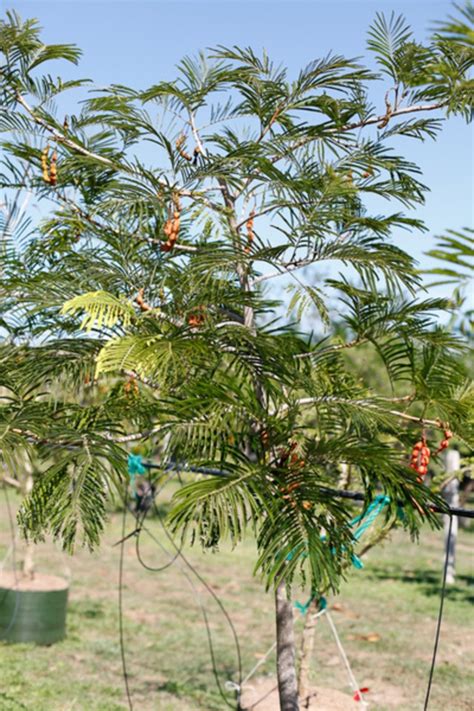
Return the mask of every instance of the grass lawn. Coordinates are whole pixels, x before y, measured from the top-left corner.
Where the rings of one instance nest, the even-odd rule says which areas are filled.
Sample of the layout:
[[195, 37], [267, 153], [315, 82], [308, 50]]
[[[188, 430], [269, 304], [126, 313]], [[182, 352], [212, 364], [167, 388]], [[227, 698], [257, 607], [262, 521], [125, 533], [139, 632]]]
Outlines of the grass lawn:
[[[368, 554], [363, 571], [352, 570], [337, 599], [331, 599], [332, 614], [359, 685], [371, 688], [366, 697], [371, 711], [421, 710], [429, 671], [438, 607], [443, 553], [442, 532], [424, 531], [420, 544], [412, 544], [407, 536], [397, 531], [389, 542]], [[122, 678], [118, 628], [117, 595], [119, 548], [111, 545], [121, 537], [121, 514], [112, 514], [101, 548], [92, 554], [80, 549], [72, 559], [50, 543], [39, 546], [37, 560], [40, 571], [59, 574], [69, 567], [72, 576], [67, 639], [49, 648], [0, 644], [0, 711], [119, 711], [127, 708]], [[222, 682], [233, 677], [236, 663], [232, 639], [216, 604], [205, 594], [197, 581], [194, 590], [177, 564], [160, 573], [148, 572], [138, 564], [133, 538], [125, 546], [124, 625], [131, 690], [136, 711], [211, 711], [227, 708], [217, 693], [211, 670], [206, 634], [197, 600], [200, 596], [205, 602], [215, 636], [216, 656]], [[256, 552], [251, 539], [232, 552], [226, 547], [217, 554], [202, 554], [197, 548], [185, 552], [222, 598], [238, 630], [242, 647], [244, 675], [274, 642], [272, 598], [251, 575]], [[474, 658], [472, 613], [474, 572], [472, 566], [473, 531], [459, 531], [457, 583], [448, 590], [430, 711], [466, 711], [474, 708], [470, 672]], [[348, 682], [327, 624], [323, 618], [317, 624], [313, 679], [316, 684], [349, 692]], [[142, 557], [154, 567], [167, 560], [150, 537], [142, 535]], [[10, 540], [5, 505], [0, 503], [0, 557], [4, 556]], [[163, 540], [158, 520], [150, 518], [149, 527]], [[275, 657], [271, 657], [260, 673], [273, 673]], [[126, 529], [131, 530], [133, 521], [129, 516]], [[302, 619], [298, 613], [297, 625], [301, 629]]]

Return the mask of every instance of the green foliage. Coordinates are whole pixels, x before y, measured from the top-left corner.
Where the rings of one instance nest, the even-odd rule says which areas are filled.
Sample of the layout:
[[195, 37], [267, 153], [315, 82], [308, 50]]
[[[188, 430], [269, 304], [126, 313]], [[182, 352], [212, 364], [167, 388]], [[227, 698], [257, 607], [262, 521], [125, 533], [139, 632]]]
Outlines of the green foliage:
[[[341, 465], [350, 469], [353, 484], [363, 488], [369, 501], [378, 487], [392, 497], [386, 525], [395, 519], [398, 501], [404, 503], [404, 526], [415, 536], [422, 521], [437, 525], [429, 506], [436, 499], [407, 466], [408, 454], [421, 426], [435, 440], [442, 419], [462, 442], [473, 440], [472, 393], [464, 362], [464, 340], [436, 324], [439, 311], [451, 306], [445, 299], [419, 298], [422, 280], [411, 257], [390, 242], [395, 231], [425, 229], [410, 211], [423, 202], [426, 189], [416, 164], [390, 147], [391, 138], [434, 139], [450, 112], [469, 119], [472, 57], [463, 27], [443, 26], [424, 45], [415, 40], [404, 19], [378, 15], [369, 33], [369, 46], [389, 80], [380, 116], [367, 98], [370, 85], [381, 79], [358, 61], [335, 54], [310, 62], [295, 78], [250, 48], [222, 47], [180, 62], [176, 81], [162, 81], [143, 91], [115, 85], [94, 93], [67, 121], [55, 111], [55, 96], [83, 82], [62, 82], [38, 71], [55, 57], [77, 62], [79, 51], [66, 45], [44, 46], [36, 23], [9, 13], [0, 26], [1, 145], [0, 182], [7, 192], [1, 255], [0, 451], [4, 464], [13, 470], [16, 452], [23, 451], [39, 460], [37, 482], [19, 517], [24, 530], [36, 539], [49, 530], [71, 550], [76, 539], [92, 548], [101, 536], [108, 493], [123, 491], [122, 473], [127, 443], [148, 440], [163, 459], [222, 470], [224, 477], [192, 482], [177, 493], [169, 520], [174, 531], [213, 548], [227, 536], [236, 544], [251, 526], [259, 547], [257, 567], [269, 587], [284, 579], [335, 589], [352, 555], [351, 506], [329, 494], [339, 484]], [[366, 366], [355, 369], [350, 353], [368, 354], [382, 364], [384, 388], [377, 392]], [[23, 189], [46, 210], [44, 219], [33, 223], [18, 206]], [[464, 267], [457, 242], [467, 244], [453, 233], [441, 248]], [[292, 297], [289, 306], [273, 286], [282, 275], [291, 283]], [[44, 179], [42, 162], [49, 171], [53, 145], [57, 155], [57, 181]], [[384, 215], [370, 211], [374, 195], [394, 204]], [[316, 312], [314, 334], [298, 330]], [[170, 242], [170, 219], [177, 228]], [[328, 262], [337, 266], [323, 276]]]
[[100, 329], [102, 326], [111, 328], [121, 321], [124, 327], [129, 326], [135, 314], [132, 305], [117, 298], [112, 294], [102, 291], [98, 291], [80, 295], [66, 302], [62, 308], [61, 313], [66, 314], [75, 314], [79, 311], [85, 311], [86, 314], [81, 324], [81, 328], [89, 331], [95, 326]]
[[469, 305], [468, 297], [474, 275], [474, 230], [466, 227], [463, 231], [448, 230], [446, 235], [438, 239], [437, 248], [427, 251], [426, 255], [438, 261], [441, 265], [421, 273], [435, 277], [435, 281], [430, 283], [430, 287], [453, 287], [451, 299], [453, 314], [452, 324], [466, 337], [472, 338], [474, 329], [474, 310]]

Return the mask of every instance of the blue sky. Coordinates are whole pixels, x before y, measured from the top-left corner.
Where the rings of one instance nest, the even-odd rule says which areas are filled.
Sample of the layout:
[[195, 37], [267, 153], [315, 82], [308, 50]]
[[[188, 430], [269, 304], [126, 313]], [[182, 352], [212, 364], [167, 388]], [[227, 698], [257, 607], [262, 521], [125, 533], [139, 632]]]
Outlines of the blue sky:
[[[122, 0], [15, 0], [8, 2], [1, 0], [2, 10], [13, 8], [23, 17], [36, 16], [43, 26], [46, 41], [77, 43], [85, 53], [79, 69], [67, 69], [68, 74], [93, 78], [97, 84], [122, 83], [144, 88], [160, 80], [174, 78], [174, 66], [182, 56], [216, 44], [252, 46], [255, 50], [265, 47], [275, 60], [287, 64], [293, 73], [314, 58], [326, 55], [330, 50], [350, 56], [365, 55], [366, 32], [377, 11], [404, 13], [420, 40], [436, 19], [442, 19], [454, 11], [451, 3], [443, 1], [412, 0], [408, 3], [397, 0], [306, 0], [254, 0], [250, 2], [227, 0], [204, 1]], [[421, 143], [408, 139], [401, 148], [407, 156], [419, 164], [423, 171], [423, 182], [431, 188], [425, 206], [416, 209], [416, 215], [426, 221], [429, 231], [426, 235], [401, 233], [395, 241], [419, 260], [423, 251], [433, 246], [432, 237], [446, 229], [472, 225], [473, 153], [473, 132], [459, 119], [451, 119], [436, 142]], [[377, 102], [383, 112], [383, 85]]]

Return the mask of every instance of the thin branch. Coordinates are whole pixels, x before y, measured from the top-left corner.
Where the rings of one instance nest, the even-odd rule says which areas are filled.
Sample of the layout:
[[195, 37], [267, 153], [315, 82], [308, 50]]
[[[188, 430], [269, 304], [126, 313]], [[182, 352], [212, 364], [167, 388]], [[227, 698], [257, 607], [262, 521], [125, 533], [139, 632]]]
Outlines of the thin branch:
[[[347, 132], [366, 127], [371, 125], [378, 124], [388, 118], [385, 112], [383, 115], [348, 124], [345, 126], [328, 130], [325, 135], [337, 134]], [[446, 102], [442, 101], [434, 104], [424, 104], [405, 107], [393, 111], [390, 115], [390, 120], [398, 116], [414, 113], [433, 111], [438, 110], [446, 106]], [[288, 147], [287, 152], [270, 158], [271, 162], [275, 163], [288, 156], [288, 152], [293, 152], [299, 148], [312, 142], [317, 140], [321, 137], [317, 135], [309, 137], [305, 137]]]
[[[362, 400], [346, 400], [339, 398], [330, 396], [316, 397], [301, 398], [290, 404], [285, 404], [278, 408], [274, 414], [282, 414], [289, 410], [292, 406], [302, 407], [308, 405], [317, 404], [334, 403], [352, 405], [369, 408], [378, 411], [383, 414], [391, 415], [409, 421], [443, 430], [445, 425], [438, 420], [432, 420], [421, 417], [417, 417], [397, 410], [388, 410], [377, 406], [375, 402], [366, 399]], [[384, 402], [403, 402], [411, 400], [413, 396], [412, 395], [399, 398], [383, 398]], [[382, 401], [382, 397], [377, 399]]]
[[250, 283], [252, 287], [262, 282], [281, 276], [285, 275], [309, 265], [315, 263], [316, 259], [312, 258], [308, 258], [290, 263], [282, 263], [279, 269], [273, 272], [259, 276], [254, 278]]
[[[189, 124], [191, 127], [192, 132], [196, 145], [200, 152], [203, 157], [207, 157], [207, 152], [202, 140], [200, 137], [199, 132], [196, 125], [194, 113], [193, 111], [189, 110]], [[221, 185], [220, 188], [222, 190], [224, 189]]]
[[4, 474], [0, 479], [0, 483], [4, 483], [15, 488], [21, 489], [21, 483], [9, 476]]
[[323, 349], [295, 355], [295, 359], [302, 359], [314, 357], [318, 357], [325, 354], [325, 353], [336, 352], [343, 350], [350, 349], [359, 345], [366, 343], [369, 339], [362, 337], [357, 337], [352, 340], [342, 344], [336, 344], [327, 347]]

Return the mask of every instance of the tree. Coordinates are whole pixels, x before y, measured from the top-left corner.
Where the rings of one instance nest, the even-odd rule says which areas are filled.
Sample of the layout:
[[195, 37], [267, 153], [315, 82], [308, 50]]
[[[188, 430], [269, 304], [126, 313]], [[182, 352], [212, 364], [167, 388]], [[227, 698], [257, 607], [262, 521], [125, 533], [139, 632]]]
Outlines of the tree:
[[[420, 281], [412, 258], [390, 242], [397, 229], [422, 230], [424, 224], [407, 212], [424, 200], [418, 167], [391, 147], [391, 140], [435, 138], [446, 115], [470, 116], [472, 47], [443, 25], [424, 45], [415, 40], [403, 18], [377, 16], [367, 42], [381, 67], [380, 76], [353, 59], [334, 54], [311, 62], [290, 82], [286, 70], [248, 48], [221, 47], [180, 62], [177, 80], [160, 82], [145, 91], [114, 85], [85, 100], [79, 113], [65, 117], [56, 108], [64, 90], [84, 86], [37, 73], [45, 62], [57, 58], [78, 62], [79, 50], [68, 45], [43, 45], [37, 24], [9, 13], [0, 28], [3, 157], [2, 186], [29, 190], [48, 210], [23, 247], [13, 246], [2, 255], [2, 326], [8, 335], [0, 351], [2, 387], [8, 392], [0, 410], [2, 452], [6, 462], [11, 451], [34, 450], [45, 466], [19, 516], [25, 531], [35, 539], [50, 529], [70, 550], [78, 538], [91, 547], [98, 542], [104, 523], [106, 497], [111, 488], [123, 491], [125, 444], [149, 438], [161, 444], [164, 459], [221, 469], [223, 476], [193, 482], [179, 490], [168, 521], [172, 530], [212, 548], [227, 536], [236, 544], [249, 528], [256, 534], [259, 553], [256, 569], [275, 592], [280, 703], [283, 710], [298, 709], [291, 599], [292, 584], [308, 584], [315, 595], [337, 587], [352, 556], [351, 506], [333, 495], [342, 462], [350, 467], [369, 504], [378, 486], [388, 495], [387, 526], [404, 504], [403, 525], [415, 536], [422, 521], [438, 525], [431, 506], [437, 499], [408, 465], [408, 453], [421, 431], [434, 437], [446, 424], [465, 441], [472, 435], [472, 394], [462, 362], [463, 340], [436, 325], [437, 312], [450, 305], [443, 299], [419, 298]], [[394, 388], [387, 395], [374, 392], [347, 366], [346, 353], [370, 343], [383, 362]], [[293, 294], [286, 317], [275, 284], [285, 275], [292, 280]], [[321, 340], [301, 331], [302, 317], [311, 308], [316, 309]], [[402, 207], [385, 215], [370, 212], [366, 199], [383, 198]], [[372, 107], [367, 94], [385, 76], [383, 113]], [[348, 342], [330, 334], [335, 307], [351, 336]], [[328, 260], [342, 270], [324, 278], [317, 269]]]

